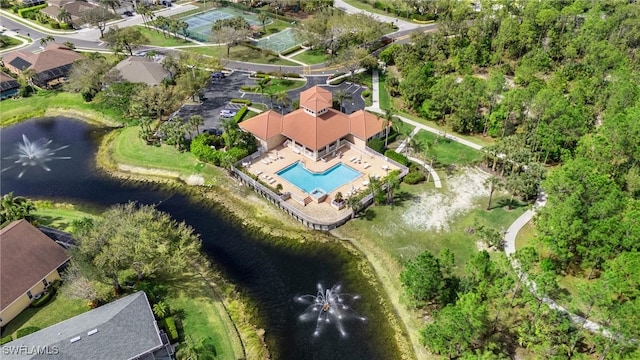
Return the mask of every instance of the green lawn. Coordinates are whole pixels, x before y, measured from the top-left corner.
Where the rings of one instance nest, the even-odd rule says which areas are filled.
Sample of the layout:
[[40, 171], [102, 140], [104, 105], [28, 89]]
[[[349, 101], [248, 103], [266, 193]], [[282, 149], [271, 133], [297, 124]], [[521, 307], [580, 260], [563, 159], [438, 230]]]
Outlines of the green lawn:
[[345, 0], [345, 4], [346, 3], [352, 6], [365, 11], [388, 16], [396, 17], [396, 15], [379, 9], [375, 8], [367, 3], [365, 3], [355, 0]]
[[495, 140], [489, 137], [484, 137], [480, 135], [469, 135], [459, 134], [454, 132], [449, 128], [445, 126], [442, 126], [435, 122], [424, 119], [412, 114], [410, 114], [404, 111], [400, 110], [397, 114], [433, 128], [451, 133], [458, 137], [462, 138], [475, 143], [482, 146], [488, 146], [493, 144]]
[[429, 156], [435, 156], [435, 164], [447, 165], [454, 164], [469, 164], [481, 159], [483, 153], [459, 143], [424, 130], [419, 130], [415, 137], [417, 139], [430, 141], [433, 145], [429, 151]]
[[14, 46], [22, 43], [22, 42], [12, 37], [6, 36], [2, 36], [2, 40], [3, 40], [1, 44], [0, 49], [10, 48]]
[[261, 30], [261, 37], [262, 37], [274, 34], [282, 31], [288, 28], [292, 27], [292, 25], [288, 22], [278, 19], [274, 19], [272, 18], [269, 20], [273, 22], [266, 24], [265, 28]]
[[330, 57], [330, 55], [323, 51], [319, 50], [308, 50], [304, 52], [293, 57], [293, 59], [297, 60], [310, 65], [319, 64], [326, 62]]
[[49, 201], [36, 201], [35, 203], [37, 210], [33, 213], [37, 216], [38, 224], [69, 232], [73, 231], [72, 221], [79, 220], [85, 217], [92, 218], [96, 218], [96, 214], [78, 209], [75, 205], [69, 204], [62, 204], [56, 203], [54, 204]]
[[[230, 60], [262, 64], [267, 64], [289, 66], [301, 66], [298, 64], [281, 58], [268, 52], [242, 46], [235, 46], [230, 49]], [[195, 47], [182, 48], [184, 50], [214, 57], [222, 57], [226, 58], [226, 46], [197, 46]]]
[[389, 109], [393, 106], [392, 105], [390, 97], [388, 92], [386, 88], [386, 74], [384, 73], [379, 72], [379, 107], [384, 110]]
[[78, 111], [78, 116], [104, 123], [118, 124], [118, 117], [114, 114], [100, 108], [99, 105], [92, 103], [85, 103], [80, 94], [57, 91], [39, 91], [37, 94], [26, 98], [14, 99], [9, 99], [2, 101], [0, 115], [0, 125], [4, 127], [29, 118], [42, 117], [46, 114], [57, 109], [73, 110]]
[[187, 40], [176, 38], [172, 35], [167, 33], [164, 35], [160, 32], [153, 29], [150, 29], [143, 26], [137, 26], [137, 28], [141, 30], [142, 34], [149, 40], [146, 44], [154, 46], [167, 47], [177, 46], [184, 45], [192, 44], [192, 42]]
[[188, 152], [179, 152], [175, 147], [167, 145], [155, 146], [146, 145], [138, 136], [139, 127], [133, 126], [117, 131], [110, 150], [112, 159], [117, 163], [142, 167], [160, 169], [178, 173], [183, 177], [195, 174], [203, 176], [206, 184], [214, 184], [221, 173], [221, 170], [212, 165], [208, 164], [203, 165], [195, 156]]
[[216, 359], [237, 359], [242, 357], [242, 348], [232, 323], [217, 295], [201, 276], [191, 273], [186, 273], [180, 278], [169, 284], [168, 293], [164, 300], [172, 311], [178, 313], [183, 333], [188, 336], [194, 341], [205, 338], [212, 338], [217, 354]]
[[478, 251], [476, 245], [478, 238], [464, 231], [473, 224], [475, 218], [496, 229], [507, 228], [514, 220], [524, 212], [524, 208], [519, 208], [509, 211], [502, 208], [496, 208], [490, 211], [483, 210], [488, 199], [480, 198], [473, 204], [469, 204], [470, 208], [469, 212], [458, 216], [452, 221], [447, 231], [421, 230], [406, 224], [402, 217], [410, 210], [412, 203], [410, 199], [421, 195], [427, 192], [440, 192], [455, 191], [455, 189], [434, 189], [432, 183], [416, 185], [407, 185], [403, 183], [396, 193], [396, 199], [406, 199], [396, 201], [395, 206], [373, 206], [368, 208], [364, 214], [340, 228], [341, 232], [360, 241], [371, 243], [397, 262], [401, 262], [412, 259], [427, 249], [437, 255], [443, 248], [448, 248], [454, 253], [458, 272], [462, 274], [462, 269], [472, 255]]
[[[270, 81], [268, 86], [264, 89], [265, 94], [269, 92], [277, 93], [285, 91], [288, 91], [302, 87], [307, 83], [303, 80], [296, 80], [280, 79], [272, 78]], [[253, 86], [251, 92], [257, 92], [257, 87]]]
[[39, 308], [32, 308], [30, 307], [26, 309], [4, 327], [2, 331], [2, 335], [14, 334], [17, 330], [24, 327], [35, 326], [41, 329], [55, 324], [62, 321], [90, 310], [86, 300], [70, 299], [65, 297], [58, 292], [52, 300], [44, 306]]

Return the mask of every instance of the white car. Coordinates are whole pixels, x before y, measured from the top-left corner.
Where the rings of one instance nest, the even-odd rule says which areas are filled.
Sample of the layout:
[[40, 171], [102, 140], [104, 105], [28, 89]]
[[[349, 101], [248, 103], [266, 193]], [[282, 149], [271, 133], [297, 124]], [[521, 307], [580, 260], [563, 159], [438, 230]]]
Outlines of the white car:
[[237, 113], [237, 111], [226, 109], [222, 109], [220, 113], [220, 116], [224, 118], [230, 118], [236, 115]]

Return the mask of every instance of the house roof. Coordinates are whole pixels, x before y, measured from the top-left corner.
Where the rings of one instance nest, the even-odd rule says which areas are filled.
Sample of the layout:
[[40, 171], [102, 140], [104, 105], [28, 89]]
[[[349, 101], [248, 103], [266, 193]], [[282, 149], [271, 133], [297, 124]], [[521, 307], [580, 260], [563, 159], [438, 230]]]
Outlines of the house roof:
[[320, 110], [326, 108], [327, 112], [314, 116], [303, 109], [299, 109], [283, 116], [271, 110], [256, 116], [239, 124], [241, 128], [251, 133], [262, 140], [267, 140], [277, 135], [281, 134], [313, 150], [317, 150], [334, 142], [338, 139], [350, 134], [361, 139], [366, 140], [381, 132], [384, 121], [379, 117], [363, 110], [358, 111], [348, 115], [331, 108], [331, 92], [316, 86], [300, 93], [301, 107], [304, 99], [308, 102], [306, 108], [318, 112], [310, 107], [325, 102], [330, 105], [315, 108]]
[[20, 86], [19, 82], [15, 79], [7, 74], [3, 72], [0, 72], [0, 91], [5, 91], [17, 88]]
[[331, 91], [327, 90], [316, 85], [300, 93], [300, 106], [306, 108], [315, 112], [317, 112], [325, 108], [328, 108], [332, 106], [332, 95]]
[[282, 133], [282, 124], [283, 116], [275, 111], [270, 110], [240, 123], [239, 126], [243, 129], [257, 136], [262, 139], [267, 140]]
[[132, 359], [162, 348], [163, 344], [152, 312], [146, 294], [140, 291], [36, 332], [8, 343], [3, 346], [19, 347], [24, 346], [28, 349], [44, 348], [53, 349], [58, 349], [56, 354], [41, 355], [22, 353], [18, 354], [4, 355], [3, 359], [13, 360], [44, 359], [55, 360], [59, 359], [70, 360], [111, 360]]
[[51, 70], [65, 68], [67, 72], [71, 65], [77, 60], [83, 57], [74, 51], [63, 45], [55, 43], [51, 43], [41, 52], [36, 54], [17, 51], [6, 54], [3, 58], [4, 62], [21, 70], [32, 69], [38, 74]]
[[40, 11], [46, 14], [53, 18], [57, 17], [62, 7], [71, 15], [71, 21], [74, 22], [81, 18], [83, 12], [93, 8], [98, 7], [96, 5], [89, 3], [85, 1], [65, 0], [48, 0], [49, 6]]
[[373, 114], [363, 110], [359, 110], [349, 115], [349, 118], [351, 127], [350, 132], [355, 136], [361, 139], [366, 140], [382, 131], [384, 122], [381, 118]]
[[63, 248], [45, 235], [35, 227], [25, 220], [20, 220], [11, 223], [4, 228], [0, 230], [0, 309], [4, 309], [25, 293], [33, 286], [44, 279], [47, 275], [62, 265], [70, 258]]
[[309, 114], [303, 109], [299, 109], [283, 117], [282, 134], [291, 139], [305, 146], [310, 149], [319, 149], [349, 134], [349, 121], [346, 115], [334, 109], [328, 109], [326, 113], [316, 116]]
[[150, 61], [144, 57], [136, 56], [131, 56], [117, 64], [116, 68], [120, 73], [124, 80], [134, 83], [145, 83], [151, 86], [160, 84], [170, 73], [162, 65], [162, 64]]

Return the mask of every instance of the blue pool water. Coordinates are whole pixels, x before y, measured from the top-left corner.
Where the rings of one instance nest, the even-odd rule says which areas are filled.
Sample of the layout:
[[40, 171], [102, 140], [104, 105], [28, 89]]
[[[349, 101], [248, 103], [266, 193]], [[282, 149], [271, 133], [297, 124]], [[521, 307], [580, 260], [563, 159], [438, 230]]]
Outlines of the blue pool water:
[[361, 173], [342, 163], [336, 165], [321, 173], [314, 173], [307, 170], [301, 162], [297, 162], [278, 172], [277, 175], [283, 178], [305, 192], [310, 193], [316, 189], [322, 189], [324, 192], [329, 193], [342, 185], [355, 179], [361, 175]]

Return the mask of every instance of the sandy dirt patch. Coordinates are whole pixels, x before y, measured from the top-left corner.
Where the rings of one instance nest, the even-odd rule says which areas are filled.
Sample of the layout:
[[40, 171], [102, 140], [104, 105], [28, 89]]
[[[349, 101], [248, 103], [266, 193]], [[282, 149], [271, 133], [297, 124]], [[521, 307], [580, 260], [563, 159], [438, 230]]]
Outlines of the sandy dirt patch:
[[489, 192], [483, 182], [490, 176], [477, 168], [465, 168], [460, 172], [446, 179], [448, 191], [443, 193], [436, 190], [424, 193], [414, 199], [411, 204], [402, 215], [402, 219], [406, 225], [420, 230], [447, 231], [451, 222], [455, 217], [468, 211], [473, 207], [475, 201], [479, 198], [488, 196]]

